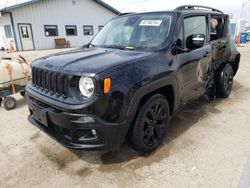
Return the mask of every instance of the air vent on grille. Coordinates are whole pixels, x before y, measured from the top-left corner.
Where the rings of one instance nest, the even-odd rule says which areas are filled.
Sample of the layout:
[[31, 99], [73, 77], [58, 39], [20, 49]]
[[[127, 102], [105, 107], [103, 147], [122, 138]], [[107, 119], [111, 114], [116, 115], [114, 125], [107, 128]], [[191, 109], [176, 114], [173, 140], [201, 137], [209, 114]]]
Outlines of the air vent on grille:
[[39, 89], [46, 92], [46, 93], [50, 93], [51, 95], [55, 95], [54, 94], [59, 97], [67, 98], [68, 97], [69, 79], [67, 76], [61, 73], [54, 72], [37, 68], [33, 67], [32, 70], [32, 81], [34, 86]]

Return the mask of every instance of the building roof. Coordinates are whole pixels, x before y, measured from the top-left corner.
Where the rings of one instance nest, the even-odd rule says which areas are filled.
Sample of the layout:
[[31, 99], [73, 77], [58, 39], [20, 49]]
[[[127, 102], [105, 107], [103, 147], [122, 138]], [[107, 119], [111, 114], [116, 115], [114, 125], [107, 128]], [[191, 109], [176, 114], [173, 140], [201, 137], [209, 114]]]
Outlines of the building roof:
[[95, 2], [107, 9], [116, 14], [120, 14], [121, 12], [116, 9], [108, 4], [101, 0], [92, 0]]
[[[0, 10], [0, 12], [10, 11], [17, 8], [26, 6], [32, 4], [40, 2], [42, 0], [33, 0], [29, 1], [18, 4], [6, 7]], [[109, 5], [101, 0], [91, 0], [98, 4], [102, 6], [107, 9], [116, 14], [119, 14], [122, 13], [113, 7]]]
[[1, 12], [4, 11], [8, 11], [21, 7], [36, 3], [42, 1], [40, 0], [33, 0], [25, 2], [10, 6], [4, 8], [0, 10]]

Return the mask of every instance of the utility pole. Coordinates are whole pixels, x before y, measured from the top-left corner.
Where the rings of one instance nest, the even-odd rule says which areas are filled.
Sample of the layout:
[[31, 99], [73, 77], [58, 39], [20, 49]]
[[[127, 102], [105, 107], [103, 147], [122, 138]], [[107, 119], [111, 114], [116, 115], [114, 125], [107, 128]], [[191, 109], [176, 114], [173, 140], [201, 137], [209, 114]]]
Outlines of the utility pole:
[[244, 0], [243, 0], [242, 7], [241, 11], [240, 18], [243, 18], [244, 14], [245, 8], [247, 4], [250, 0], [248, 0], [244, 2]]

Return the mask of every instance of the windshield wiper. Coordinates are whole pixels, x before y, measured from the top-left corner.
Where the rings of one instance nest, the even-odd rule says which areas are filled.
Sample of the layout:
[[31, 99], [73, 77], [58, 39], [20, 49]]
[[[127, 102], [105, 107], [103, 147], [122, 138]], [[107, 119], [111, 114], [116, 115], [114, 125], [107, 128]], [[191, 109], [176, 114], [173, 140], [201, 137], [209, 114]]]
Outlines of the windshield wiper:
[[123, 50], [125, 49], [125, 47], [118, 45], [102, 45], [104, 46], [100, 46], [106, 48], [111, 48]]
[[102, 45], [104, 46], [100, 46], [106, 48], [111, 48], [123, 50], [135, 50], [135, 47], [131, 46], [127, 46], [113, 45]]
[[90, 47], [96, 47], [94, 44], [90, 43], [89, 42], [88, 47], [92, 46]]
[[91, 43], [88, 44], [83, 46], [83, 48], [97, 47], [110, 48], [123, 50], [127, 49], [125, 50], [135, 50], [135, 47], [131, 46], [124, 46], [126, 47], [119, 45], [97, 45], [97, 46]]
[[95, 47], [95, 45], [91, 43], [89, 43], [84, 45], [83, 44], [82, 48], [86, 48]]

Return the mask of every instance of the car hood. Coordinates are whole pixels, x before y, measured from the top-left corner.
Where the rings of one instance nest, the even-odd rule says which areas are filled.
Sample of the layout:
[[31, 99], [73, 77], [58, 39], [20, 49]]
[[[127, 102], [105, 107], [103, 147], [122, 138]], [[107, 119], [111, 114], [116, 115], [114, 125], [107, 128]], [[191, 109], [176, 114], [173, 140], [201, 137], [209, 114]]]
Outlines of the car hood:
[[126, 63], [132, 62], [152, 56], [156, 53], [154, 52], [150, 52], [132, 51], [115, 49], [99, 48], [80, 48], [73, 50], [55, 54], [38, 59], [33, 62], [32, 66], [45, 69], [77, 75], [81, 75], [85, 73], [88, 74], [97, 74], [113, 67]]

